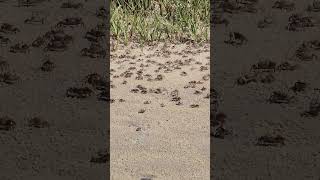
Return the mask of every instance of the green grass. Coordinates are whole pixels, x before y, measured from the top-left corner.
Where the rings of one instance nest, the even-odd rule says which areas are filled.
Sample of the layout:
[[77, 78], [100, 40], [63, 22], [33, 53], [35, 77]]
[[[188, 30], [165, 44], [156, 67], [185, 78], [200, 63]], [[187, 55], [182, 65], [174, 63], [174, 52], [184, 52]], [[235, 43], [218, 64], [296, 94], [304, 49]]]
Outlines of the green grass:
[[130, 42], [148, 43], [158, 41], [179, 41], [208, 42], [209, 38], [210, 24], [210, 0], [131, 0], [111, 0], [110, 8], [111, 12], [111, 37], [118, 42], [126, 44]]

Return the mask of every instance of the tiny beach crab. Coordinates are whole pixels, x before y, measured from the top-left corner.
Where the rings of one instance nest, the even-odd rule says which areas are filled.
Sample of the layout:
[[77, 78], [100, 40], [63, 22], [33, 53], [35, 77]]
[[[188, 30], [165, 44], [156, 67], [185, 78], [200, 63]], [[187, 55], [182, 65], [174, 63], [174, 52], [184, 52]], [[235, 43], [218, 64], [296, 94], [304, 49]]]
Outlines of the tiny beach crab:
[[81, 3], [66, 2], [65, 3], [61, 3], [63, 4], [59, 7], [64, 8], [71, 8], [76, 9], [83, 8], [84, 5]]
[[49, 123], [41, 118], [39, 117], [35, 117], [28, 120], [28, 127], [39, 128], [47, 128], [49, 127]]
[[70, 18], [66, 18], [61, 21], [57, 23], [56, 27], [64, 27], [69, 26], [71, 27], [81, 25], [83, 27], [84, 27], [84, 23], [82, 19], [83, 18], [77, 17], [68, 17]]
[[97, 97], [99, 101], [103, 101], [112, 102], [110, 98], [110, 95], [108, 90], [102, 90], [97, 96]]
[[48, 72], [52, 71], [55, 67], [55, 65], [52, 61], [48, 60], [47, 60], [42, 64], [41, 69], [43, 71]]
[[32, 12], [31, 17], [28, 18], [24, 20], [24, 23], [29, 24], [38, 24], [36, 23], [44, 24], [45, 20], [45, 18], [40, 16], [40, 13], [38, 12]]
[[253, 73], [252, 72], [244, 74], [237, 79], [236, 82], [238, 85], [243, 85], [253, 82], [257, 82], [257, 73]]
[[39, 47], [43, 45], [46, 41], [43, 37], [40, 36], [38, 37], [32, 42], [31, 46], [34, 47]]
[[14, 44], [16, 45], [11, 46], [9, 51], [13, 53], [30, 53], [30, 46], [28, 44], [20, 42], [21, 43]]
[[50, 51], [65, 51], [68, 47], [66, 42], [62, 41], [58, 41], [52, 40], [54, 41], [50, 41], [44, 49], [45, 52]]
[[265, 17], [265, 18], [259, 21], [257, 25], [258, 29], [259, 27], [260, 29], [269, 27], [273, 22], [273, 19], [270, 17]]
[[19, 76], [12, 72], [1, 72], [0, 75], [0, 82], [2, 82], [6, 84], [14, 84], [18, 79], [19, 81]]
[[277, 66], [276, 70], [277, 69], [279, 71], [293, 71], [297, 69], [298, 67], [298, 65], [292, 64], [289, 62], [286, 61], [281, 63]]
[[3, 23], [0, 27], [0, 32], [10, 34], [16, 34], [16, 33], [21, 31], [16, 27], [15, 27], [12, 25], [7, 23]]
[[223, 16], [219, 14], [218, 16], [218, 14], [214, 14], [212, 18], [212, 22], [214, 25], [225, 24], [223, 25], [228, 26], [229, 25], [229, 21], [225, 18], [223, 18]]
[[89, 48], [85, 48], [80, 51], [81, 56], [86, 56], [92, 58], [99, 58], [103, 57], [103, 59], [106, 55], [106, 51], [103, 47], [98, 44], [96, 44], [92, 43]]
[[86, 33], [84, 38], [85, 38], [90, 41], [97, 42], [104, 37], [105, 37], [105, 32], [102, 31], [97, 29], [92, 29]]
[[100, 90], [105, 90], [107, 87], [107, 82], [102, 76], [97, 73], [93, 73], [88, 75], [87, 75], [85, 79], [86, 79], [86, 82], [94, 87], [95, 89]]
[[294, 13], [296, 14], [292, 14], [289, 18], [289, 22], [287, 26], [286, 27], [287, 30], [291, 31], [304, 30], [305, 28], [316, 27], [314, 26], [318, 23], [317, 22], [313, 17], [309, 16], [303, 16], [305, 15]]
[[309, 61], [316, 60], [318, 57], [314, 52], [313, 50], [303, 45], [301, 46], [296, 50], [294, 54], [297, 59], [298, 57], [298, 60], [305, 61]]
[[16, 122], [11, 118], [7, 116], [2, 116], [4, 117], [0, 117], [0, 130], [3, 130], [8, 131], [13, 130], [16, 126]]
[[5, 36], [0, 35], [0, 45], [7, 45], [12, 41], [7, 37], [3, 37]]
[[294, 84], [290, 89], [295, 92], [295, 93], [304, 91], [306, 89], [307, 85], [306, 83], [301, 81], [298, 81], [294, 83]]
[[255, 64], [251, 66], [251, 70], [256, 71], [263, 71], [261, 72], [268, 71], [275, 71], [276, 67], [276, 63], [275, 62], [268, 59], [264, 59], [266, 60], [262, 60]]
[[264, 135], [266, 136], [263, 136], [259, 137], [257, 142], [256, 145], [261, 146], [280, 146], [285, 145], [285, 138], [279, 135], [275, 136]]
[[309, 104], [309, 110], [305, 111], [302, 113], [301, 114], [302, 117], [315, 117], [319, 115], [320, 109], [320, 103], [318, 99], [319, 98], [314, 98], [314, 100], [313, 98]]
[[271, 103], [273, 103], [282, 104], [280, 103], [286, 104], [290, 103], [293, 99], [294, 98], [293, 96], [289, 96], [289, 95], [283, 92], [279, 91], [274, 91], [269, 98], [269, 100], [267, 100]]
[[237, 46], [240, 46], [248, 42], [248, 39], [242, 34], [238, 32], [230, 32], [229, 35], [229, 39], [224, 41], [225, 43]]
[[292, 2], [285, 0], [278, 0], [280, 1], [276, 1], [272, 7], [272, 8], [277, 9], [289, 11], [293, 11], [295, 8], [295, 4]]
[[97, 9], [96, 12], [96, 16], [100, 18], [107, 18], [108, 17], [108, 13], [106, 9], [103, 7], [101, 7]]
[[109, 161], [110, 157], [109, 157], [110, 155], [108, 151], [106, 150], [102, 150], [98, 151], [94, 156], [93, 155], [90, 161], [92, 163], [105, 163]]
[[313, 3], [310, 5], [308, 5], [307, 11], [312, 12], [320, 12], [320, 1], [318, 0], [313, 0]]
[[86, 87], [76, 88], [78, 87], [71, 87], [67, 89], [66, 95], [67, 97], [76, 98], [85, 98], [91, 96], [91, 95], [93, 92], [90, 88]]

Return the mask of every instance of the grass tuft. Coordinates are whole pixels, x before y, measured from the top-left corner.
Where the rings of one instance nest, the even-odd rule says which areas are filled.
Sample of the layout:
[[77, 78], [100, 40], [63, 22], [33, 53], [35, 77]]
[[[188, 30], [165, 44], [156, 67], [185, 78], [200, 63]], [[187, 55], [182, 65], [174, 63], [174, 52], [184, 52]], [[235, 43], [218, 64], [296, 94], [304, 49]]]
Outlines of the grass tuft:
[[174, 0], [176, 1], [168, 0], [112, 0], [110, 5], [111, 13], [111, 37], [118, 43], [122, 43], [127, 44], [128, 42], [151, 43], [155, 41], [162, 41], [183, 42], [187, 41], [196, 42], [208, 42], [209, 38], [210, 24], [210, 0]]

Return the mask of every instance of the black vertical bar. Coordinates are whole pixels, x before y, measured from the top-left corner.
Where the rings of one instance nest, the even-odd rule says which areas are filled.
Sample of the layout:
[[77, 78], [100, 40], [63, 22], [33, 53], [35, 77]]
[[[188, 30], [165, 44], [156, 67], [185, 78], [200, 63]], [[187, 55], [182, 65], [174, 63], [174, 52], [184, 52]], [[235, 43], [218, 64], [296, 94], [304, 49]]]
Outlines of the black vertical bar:
[[[106, 72], [107, 80], [107, 85], [108, 89], [107, 94], [109, 100], [110, 98], [110, 80], [111, 82], [110, 75], [110, 16], [111, 18], [110, 9], [110, 1], [112, 0], [105, 0], [105, 6], [107, 11], [106, 26], [107, 24], [106, 43], [107, 51], [106, 62], [107, 60], [106, 66], [107, 74]], [[106, 142], [107, 140], [107, 151], [109, 152], [107, 155], [109, 160], [107, 162], [106, 169], [107, 179], [109, 180], [111, 172], [110, 171], [110, 121], [111, 123], [110, 114], [110, 103], [111, 102], [107, 103], [107, 112], [106, 123], [107, 137]]]

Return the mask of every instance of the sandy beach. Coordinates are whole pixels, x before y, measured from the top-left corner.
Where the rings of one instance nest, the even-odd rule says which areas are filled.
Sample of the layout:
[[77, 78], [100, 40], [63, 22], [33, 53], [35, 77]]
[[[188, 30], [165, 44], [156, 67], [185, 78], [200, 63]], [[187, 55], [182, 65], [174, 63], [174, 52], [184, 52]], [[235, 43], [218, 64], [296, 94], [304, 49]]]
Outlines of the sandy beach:
[[132, 43], [127, 46], [119, 46], [117, 50], [111, 52], [111, 145], [111, 179], [118, 180], [123, 179], [138, 179], [142, 178], [163, 179], [209, 179], [209, 172], [210, 152], [209, 145], [210, 139], [209, 130], [209, 90], [210, 86], [209, 45], [205, 44], [198, 47], [186, 44], [157, 43], [151, 46], [138, 47], [136, 44]]

